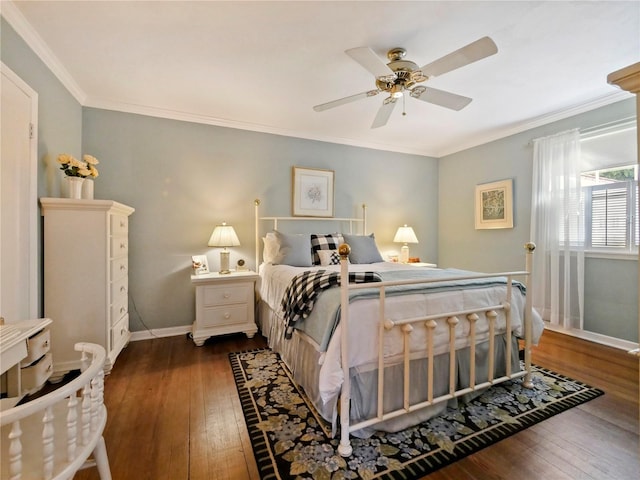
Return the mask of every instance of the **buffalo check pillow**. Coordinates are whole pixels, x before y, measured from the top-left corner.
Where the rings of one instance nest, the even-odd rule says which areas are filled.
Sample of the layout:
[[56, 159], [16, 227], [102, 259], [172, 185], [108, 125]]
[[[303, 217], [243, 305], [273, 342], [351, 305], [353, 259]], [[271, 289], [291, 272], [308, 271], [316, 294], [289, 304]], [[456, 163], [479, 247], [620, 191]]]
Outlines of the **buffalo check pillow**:
[[322, 265], [321, 260], [318, 252], [325, 250], [337, 250], [340, 244], [344, 242], [342, 234], [336, 233], [334, 234], [311, 234], [311, 246], [313, 262], [314, 265]]

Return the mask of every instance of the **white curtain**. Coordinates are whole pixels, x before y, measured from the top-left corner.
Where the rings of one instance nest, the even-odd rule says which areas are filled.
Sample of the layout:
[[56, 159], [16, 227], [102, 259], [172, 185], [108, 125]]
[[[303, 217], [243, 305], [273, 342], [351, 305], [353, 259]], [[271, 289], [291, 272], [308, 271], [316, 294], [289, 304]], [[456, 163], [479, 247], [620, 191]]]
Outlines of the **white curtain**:
[[566, 328], [583, 329], [584, 293], [584, 202], [581, 194], [580, 175], [580, 138], [578, 129], [534, 140], [531, 235], [537, 247], [534, 254], [532, 284], [532, 304], [542, 315], [544, 319], [555, 325]]

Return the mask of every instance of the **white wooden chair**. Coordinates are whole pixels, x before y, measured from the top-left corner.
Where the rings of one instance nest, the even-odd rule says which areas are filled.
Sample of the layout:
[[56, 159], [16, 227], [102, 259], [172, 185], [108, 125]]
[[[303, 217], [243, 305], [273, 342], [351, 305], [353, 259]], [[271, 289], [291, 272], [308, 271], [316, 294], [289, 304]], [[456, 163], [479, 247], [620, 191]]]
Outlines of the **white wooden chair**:
[[[1, 438], [1, 478], [13, 480], [58, 479], [71, 479], [79, 469], [97, 465], [101, 480], [111, 480], [111, 476], [103, 433], [107, 417], [106, 408], [103, 402], [105, 349], [99, 345], [87, 343], [77, 343], [74, 350], [81, 352], [83, 365], [82, 372], [78, 377], [45, 395], [4, 411], [0, 412]], [[94, 460], [88, 460], [92, 454]]]

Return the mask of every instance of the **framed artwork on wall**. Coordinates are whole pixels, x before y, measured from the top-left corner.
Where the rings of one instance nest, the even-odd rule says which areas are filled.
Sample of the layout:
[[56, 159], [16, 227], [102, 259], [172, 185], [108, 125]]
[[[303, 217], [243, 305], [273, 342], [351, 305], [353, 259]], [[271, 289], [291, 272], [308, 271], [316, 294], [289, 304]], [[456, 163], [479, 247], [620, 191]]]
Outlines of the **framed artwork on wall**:
[[512, 179], [508, 179], [491, 183], [476, 185], [475, 210], [475, 229], [490, 229], [513, 228], [513, 183]]
[[206, 255], [197, 255], [192, 257], [192, 262], [193, 274], [197, 275], [209, 273], [208, 259]]
[[328, 170], [307, 168], [293, 167], [292, 174], [292, 206], [293, 216], [333, 217], [334, 213], [334, 171]]

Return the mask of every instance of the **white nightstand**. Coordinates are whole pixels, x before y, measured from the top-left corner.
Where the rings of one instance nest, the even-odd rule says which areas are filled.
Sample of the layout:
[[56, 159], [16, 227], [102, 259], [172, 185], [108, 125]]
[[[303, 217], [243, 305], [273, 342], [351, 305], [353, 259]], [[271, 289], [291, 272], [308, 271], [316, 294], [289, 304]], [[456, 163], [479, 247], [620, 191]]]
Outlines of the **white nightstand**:
[[255, 283], [259, 276], [254, 271], [241, 271], [228, 274], [211, 273], [191, 276], [191, 281], [196, 287], [196, 318], [192, 328], [192, 335], [194, 343], [198, 346], [202, 346], [205, 340], [212, 336], [240, 332], [244, 333], [251, 339], [257, 331], [254, 314], [255, 308], [254, 294]]

